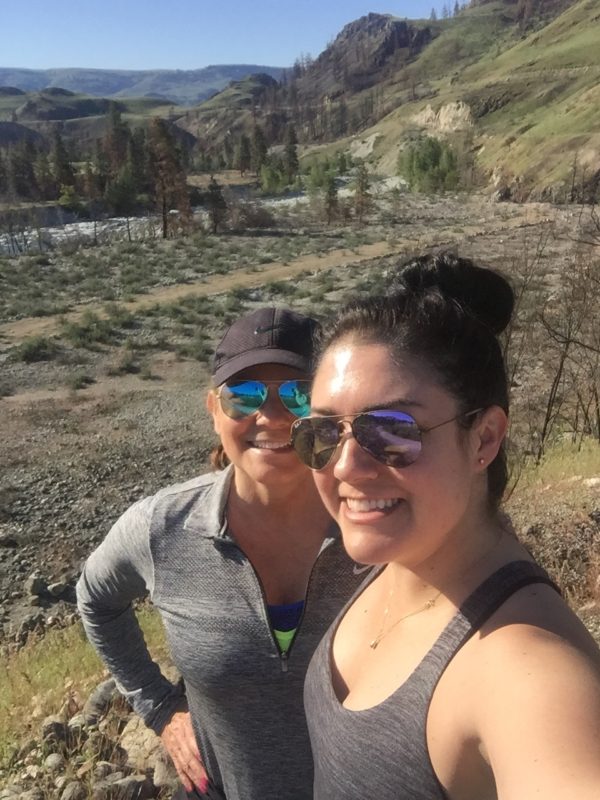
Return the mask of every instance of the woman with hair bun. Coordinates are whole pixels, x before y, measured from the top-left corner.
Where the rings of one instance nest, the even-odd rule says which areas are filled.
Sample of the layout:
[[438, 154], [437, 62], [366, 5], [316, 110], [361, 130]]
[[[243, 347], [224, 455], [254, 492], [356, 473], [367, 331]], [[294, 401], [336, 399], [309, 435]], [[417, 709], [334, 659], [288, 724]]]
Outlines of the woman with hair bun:
[[600, 652], [588, 632], [562, 599], [555, 585], [499, 520], [499, 505], [508, 479], [504, 447], [509, 405], [505, 366], [497, 336], [509, 322], [513, 309], [513, 292], [502, 276], [450, 254], [416, 258], [401, 269], [388, 295], [352, 302], [326, 332], [313, 385], [311, 415], [292, 423], [292, 443], [301, 460], [311, 468], [324, 503], [341, 528], [345, 548], [356, 562], [378, 565], [326, 633], [311, 662], [305, 686], [305, 704], [315, 764], [314, 800], [468, 800], [597, 799], [600, 795]]

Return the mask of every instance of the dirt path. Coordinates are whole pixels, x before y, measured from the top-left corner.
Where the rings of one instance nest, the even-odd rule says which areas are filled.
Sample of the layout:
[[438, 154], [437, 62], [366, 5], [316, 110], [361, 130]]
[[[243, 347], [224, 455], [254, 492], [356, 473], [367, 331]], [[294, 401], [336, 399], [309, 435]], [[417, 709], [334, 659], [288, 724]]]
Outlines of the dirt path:
[[[235, 271], [226, 275], [213, 275], [201, 281], [155, 288], [131, 301], [120, 304], [131, 312], [160, 303], [172, 302], [184, 296], [193, 295], [203, 296], [221, 293], [240, 287], [249, 288], [263, 285], [271, 281], [285, 279], [308, 270], [314, 272], [361, 262], [388, 255], [411, 242], [408, 239], [391, 246], [387, 241], [361, 246], [353, 250], [347, 248], [331, 251], [321, 256], [315, 253], [304, 256], [286, 263], [274, 262], [258, 268], [254, 267]], [[57, 330], [59, 315], [45, 317], [29, 317], [0, 325], [0, 336], [13, 340], [19, 340], [27, 336], [52, 334]], [[76, 307], [72, 311], [60, 316], [69, 321], [77, 321], [85, 311], [92, 311], [103, 315], [102, 304], [87, 303]]]
[[[513, 218], [491, 220], [484, 226], [480, 223], [462, 226], [458, 229], [448, 220], [448, 225], [434, 230], [417, 238], [395, 238], [393, 244], [386, 240], [360, 246], [354, 249], [345, 248], [329, 251], [324, 254], [312, 253], [288, 262], [274, 262], [259, 267], [255, 265], [223, 275], [209, 276], [200, 281], [150, 289], [132, 301], [120, 303], [123, 307], [133, 312], [159, 303], [168, 303], [188, 295], [204, 296], [226, 292], [234, 288], [248, 288], [260, 286], [271, 281], [288, 279], [305, 271], [315, 272], [355, 264], [396, 253], [405, 255], [412, 249], [424, 250], [433, 246], [438, 247], [451, 246], [470, 238], [535, 225], [548, 220], [548, 207], [544, 204], [531, 204], [522, 208], [522, 212]], [[103, 303], [84, 303], [65, 314], [42, 317], [28, 317], [13, 322], [0, 324], [0, 338], [9, 344], [32, 335], [49, 335], [56, 332], [59, 318], [77, 322], [85, 311], [92, 311], [104, 317]]]

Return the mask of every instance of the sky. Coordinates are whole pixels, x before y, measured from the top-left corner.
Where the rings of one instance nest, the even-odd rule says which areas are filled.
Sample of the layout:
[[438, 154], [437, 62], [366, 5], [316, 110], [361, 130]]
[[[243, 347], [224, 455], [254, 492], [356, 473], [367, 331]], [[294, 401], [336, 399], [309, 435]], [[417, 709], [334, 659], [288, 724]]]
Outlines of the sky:
[[398, 17], [428, 18], [434, 5], [439, 12], [444, 0], [0, 0], [0, 66], [39, 69], [72, 67], [110, 69], [195, 69], [214, 64], [252, 64], [268, 66], [289, 66], [302, 54], [318, 55], [346, 24], [370, 12], [388, 13]]

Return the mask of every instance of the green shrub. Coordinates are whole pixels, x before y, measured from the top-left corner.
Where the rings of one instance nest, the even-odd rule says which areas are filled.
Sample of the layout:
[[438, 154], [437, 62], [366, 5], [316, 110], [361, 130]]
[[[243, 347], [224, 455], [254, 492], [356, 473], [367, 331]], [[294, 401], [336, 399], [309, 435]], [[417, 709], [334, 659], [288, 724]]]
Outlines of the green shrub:
[[107, 315], [109, 320], [116, 326], [120, 328], [130, 328], [135, 326], [135, 317], [131, 312], [119, 304], [111, 302], [104, 305], [104, 310]]
[[202, 334], [197, 334], [195, 338], [188, 344], [181, 345], [176, 348], [176, 351], [179, 356], [193, 358], [200, 362], [208, 362], [213, 350], [207, 343]]
[[136, 359], [134, 352], [130, 349], [124, 347], [118, 354], [114, 360], [107, 366], [106, 374], [113, 377], [128, 374], [135, 374], [140, 371], [140, 367]]
[[0, 398], [5, 397], [11, 396], [14, 392], [14, 387], [6, 380], [0, 380]]
[[40, 335], [36, 335], [25, 339], [13, 349], [12, 354], [13, 360], [28, 363], [51, 360], [57, 355], [59, 348], [54, 340]]
[[82, 316], [80, 322], [71, 322], [63, 320], [61, 333], [63, 337], [73, 345], [77, 347], [90, 347], [98, 343], [107, 344], [114, 343], [118, 337], [112, 323], [109, 319], [103, 319], [93, 312], [87, 310]]
[[155, 380], [156, 376], [152, 373], [150, 363], [146, 361], [142, 363], [139, 372], [139, 377], [143, 380]]
[[411, 145], [400, 154], [398, 161], [398, 172], [406, 179], [411, 190], [426, 192], [432, 192], [452, 190], [458, 186], [459, 180], [457, 157], [449, 144], [432, 137], [426, 136]]
[[67, 378], [66, 385], [74, 391], [84, 388], [96, 382], [95, 379], [86, 373], [82, 372], [77, 372]]

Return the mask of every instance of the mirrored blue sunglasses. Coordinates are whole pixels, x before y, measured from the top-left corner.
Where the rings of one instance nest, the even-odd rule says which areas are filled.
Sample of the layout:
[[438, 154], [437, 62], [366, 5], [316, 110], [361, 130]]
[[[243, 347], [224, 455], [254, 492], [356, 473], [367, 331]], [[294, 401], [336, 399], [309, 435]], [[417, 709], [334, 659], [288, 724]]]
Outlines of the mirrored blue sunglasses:
[[232, 381], [222, 384], [217, 391], [217, 395], [224, 413], [232, 419], [241, 419], [257, 412], [265, 403], [269, 395], [270, 387], [276, 387], [278, 396], [286, 410], [298, 418], [306, 417], [310, 412], [310, 381], [293, 379], [284, 381], [262, 381], [254, 380]]

